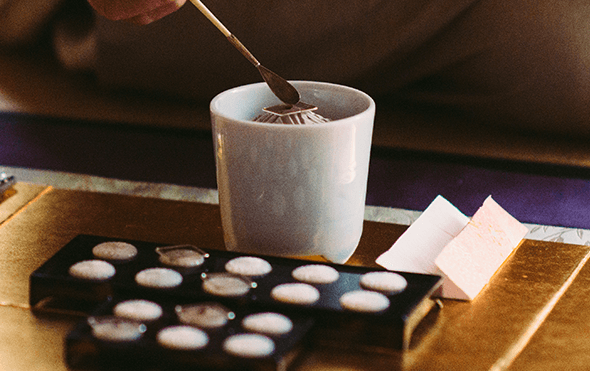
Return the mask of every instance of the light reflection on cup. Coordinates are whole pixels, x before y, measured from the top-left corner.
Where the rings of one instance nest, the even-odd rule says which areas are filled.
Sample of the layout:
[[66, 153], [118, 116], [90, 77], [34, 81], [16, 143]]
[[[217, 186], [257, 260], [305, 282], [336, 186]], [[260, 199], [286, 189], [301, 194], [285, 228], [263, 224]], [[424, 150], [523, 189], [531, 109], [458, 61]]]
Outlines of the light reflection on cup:
[[343, 263], [351, 256], [358, 244], [362, 231], [373, 123], [375, 112], [375, 103], [367, 94], [354, 89], [339, 85], [317, 82], [293, 81], [302, 96], [302, 101], [319, 107], [317, 113], [334, 121], [328, 123], [311, 125], [266, 124], [251, 121], [266, 107], [280, 103], [264, 83], [243, 86], [223, 92], [213, 99], [210, 106], [217, 171], [217, 179], [225, 244], [228, 250], [269, 255], [288, 256], [321, 255], [333, 262]]

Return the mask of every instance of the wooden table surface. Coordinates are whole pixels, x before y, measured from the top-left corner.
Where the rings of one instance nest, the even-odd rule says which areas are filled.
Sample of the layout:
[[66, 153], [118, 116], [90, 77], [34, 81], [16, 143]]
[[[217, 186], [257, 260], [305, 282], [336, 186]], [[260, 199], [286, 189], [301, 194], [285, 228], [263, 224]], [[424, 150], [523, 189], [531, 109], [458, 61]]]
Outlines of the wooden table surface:
[[[479, 296], [471, 302], [445, 300], [437, 316], [431, 316], [427, 330], [417, 333], [410, 351], [363, 352], [323, 347], [307, 350], [295, 366], [298, 370], [586, 370], [590, 361], [590, 307], [588, 298], [590, 269], [584, 265], [590, 253], [590, 247], [525, 240], [497, 273]], [[63, 356], [63, 340], [79, 317], [33, 314], [28, 304], [29, 275], [64, 245], [78, 234], [90, 234], [171, 244], [191, 243], [209, 249], [224, 249], [218, 205], [206, 204], [67, 190], [18, 183], [11, 194], [0, 200], [0, 344], [0, 370], [67, 370]], [[365, 229], [358, 249], [348, 264], [374, 266], [376, 257], [391, 246], [407, 227], [392, 224], [365, 222]]]

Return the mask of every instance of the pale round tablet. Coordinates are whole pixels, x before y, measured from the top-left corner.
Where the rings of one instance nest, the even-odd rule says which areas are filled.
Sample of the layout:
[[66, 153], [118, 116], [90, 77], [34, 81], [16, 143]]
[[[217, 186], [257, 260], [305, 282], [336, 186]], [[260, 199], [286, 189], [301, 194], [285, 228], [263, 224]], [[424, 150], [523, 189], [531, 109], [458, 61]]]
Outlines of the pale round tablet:
[[137, 340], [141, 337], [146, 330], [146, 326], [138, 322], [116, 317], [89, 317], [87, 321], [91, 327], [92, 335], [96, 338], [104, 341], [115, 342], [129, 342]]
[[180, 322], [187, 325], [209, 329], [224, 327], [229, 321], [235, 317], [235, 314], [228, 309], [221, 305], [216, 303], [199, 303], [201, 304], [179, 305], [174, 308]]
[[186, 268], [194, 268], [202, 265], [205, 261], [207, 254], [200, 250], [192, 246], [187, 245], [185, 246], [176, 246], [161, 248], [157, 248], [156, 251], [159, 255], [159, 261], [163, 264], [170, 266]]
[[76, 263], [69, 268], [69, 274], [76, 278], [87, 280], [107, 280], [111, 278], [115, 275], [116, 271], [115, 267], [111, 264], [105, 261], [99, 260], [87, 260]]
[[271, 272], [272, 266], [265, 260], [261, 258], [249, 256], [235, 258], [227, 262], [225, 266], [226, 271], [234, 274], [246, 276], [251, 277], [259, 276], [263, 276]]
[[113, 313], [117, 316], [132, 319], [138, 321], [153, 321], [159, 319], [163, 313], [161, 306], [153, 302], [140, 299], [135, 300], [129, 300], [118, 303], [113, 309]]
[[136, 283], [141, 286], [153, 288], [172, 288], [180, 285], [183, 279], [181, 274], [171, 269], [165, 268], [149, 268], [144, 270], [143, 270], [136, 274], [135, 279]]
[[107, 242], [101, 243], [93, 247], [92, 252], [95, 257], [99, 259], [114, 261], [127, 261], [132, 259], [136, 257], [138, 252], [137, 248], [129, 243], [112, 241], [113, 242]]
[[327, 265], [317, 264], [307, 265], [301, 266], [292, 271], [292, 277], [299, 281], [311, 284], [327, 284], [335, 282], [339, 277], [339, 272], [335, 269]]
[[373, 291], [357, 290], [346, 293], [340, 297], [340, 304], [345, 309], [356, 312], [364, 312], [369, 313], [380, 312], [388, 308], [390, 303], [388, 298], [383, 294]]
[[257, 334], [239, 334], [237, 335], [233, 335], [226, 339], [223, 344], [223, 349], [228, 353], [235, 356], [246, 358], [259, 358], [271, 355], [275, 349], [274, 341], [266, 336]]
[[202, 287], [205, 292], [213, 295], [225, 297], [237, 297], [245, 295], [252, 288], [251, 283], [244, 277], [223, 273], [213, 274], [207, 275], [203, 281]]
[[286, 303], [304, 305], [309, 305], [314, 303], [319, 300], [320, 294], [316, 288], [308, 284], [302, 283], [287, 283], [274, 287], [271, 291], [271, 297], [278, 301]]
[[209, 339], [207, 333], [202, 330], [188, 326], [172, 326], [163, 329], [157, 333], [157, 342], [162, 346], [170, 349], [181, 350], [194, 350], [201, 349], [207, 346]]
[[407, 282], [405, 278], [399, 274], [392, 272], [378, 271], [364, 274], [360, 280], [360, 285], [364, 288], [368, 290], [378, 291], [388, 295], [396, 294], [402, 292], [407, 286]]
[[259, 313], [246, 316], [242, 321], [242, 327], [248, 331], [277, 336], [285, 334], [291, 331], [293, 327], [292, 321], [286, 316], [278, 313], [267, 312], [265, 313]]

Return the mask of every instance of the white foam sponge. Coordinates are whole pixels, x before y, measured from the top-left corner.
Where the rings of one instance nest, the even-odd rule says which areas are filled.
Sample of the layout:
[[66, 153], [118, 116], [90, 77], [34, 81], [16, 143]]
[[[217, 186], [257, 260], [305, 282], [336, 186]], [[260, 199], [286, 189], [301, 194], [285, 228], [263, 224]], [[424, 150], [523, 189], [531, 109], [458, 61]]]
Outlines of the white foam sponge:
[[391, 248], [377, 259], [378, 264], [388, 269], [392, 270], [441, 275], [445, 278], [442, 286], [441, 297], [465, 300], [473, 300], [490, 280], [495, 273], [516, 248], [528, 232], [527, 228], [498, 205], [490, 195], [470, 220], [442, 196], [438, 196], [424, 212], [394, 244]]

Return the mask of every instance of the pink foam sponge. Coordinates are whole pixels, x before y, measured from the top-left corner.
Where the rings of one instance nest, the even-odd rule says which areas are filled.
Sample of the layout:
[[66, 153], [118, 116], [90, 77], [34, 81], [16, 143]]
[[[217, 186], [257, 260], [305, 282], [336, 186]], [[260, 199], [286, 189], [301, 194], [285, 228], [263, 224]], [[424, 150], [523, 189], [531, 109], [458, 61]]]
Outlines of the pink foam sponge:
[[443, 197], [438, 196], [424, 212], [395, 243], [392, 248], [377, 258], [377, 263], [386, 268], [392, 270], [442, 275], [445, 279], [442, 286], [441, 297], [465, 300], [473, 300], [489, 282], [495, 273], [519, 245], [528, 232], [527, 228], [507, 212], [489, 196], [470, 220]]

